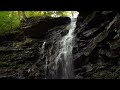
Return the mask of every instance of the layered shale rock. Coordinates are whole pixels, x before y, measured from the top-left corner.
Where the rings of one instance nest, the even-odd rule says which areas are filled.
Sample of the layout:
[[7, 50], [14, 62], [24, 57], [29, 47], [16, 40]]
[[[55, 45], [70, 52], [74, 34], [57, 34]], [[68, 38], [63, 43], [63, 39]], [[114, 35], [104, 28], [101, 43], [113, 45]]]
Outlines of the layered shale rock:
[[[76, 77], [77, 78], [85, 79], [86, 78], [98, 78], [102, 79], [109, 78], [119, 78], [118, 70], [117, 72], [116, 70], [120, 67], [118, 66], [120, 58], [119, 48], [119, 36], [117, 32], [119, 31], [120, 27], [120, 17], [119, 12], [115, 11], [90, 11], [86, 12], [84, 11], [80, 11], [79, 13], [76, 30], [75, 29], [76, 41], [76, 45], [74, 49], [72, 50], [75, 52], [74, 55], [74, 62]], [[115, 66], [116, 66], [116, 69], [112, 70], [110, 69]]]

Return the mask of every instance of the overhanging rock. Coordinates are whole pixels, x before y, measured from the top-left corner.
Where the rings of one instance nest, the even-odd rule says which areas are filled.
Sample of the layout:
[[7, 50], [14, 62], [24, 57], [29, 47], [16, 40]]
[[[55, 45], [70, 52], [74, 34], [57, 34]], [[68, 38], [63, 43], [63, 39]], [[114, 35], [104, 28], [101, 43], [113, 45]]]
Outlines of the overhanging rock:
[[24, 31], [25, 35], [31, 38], [39, 38], [43, 35], [49, 31], [47, 30], [49, 30], [55, 27], [63, 25], [70, 23], [70, 18], [68, 17], [63, 17], [49, 18], [40, 19], [40, 17], [32, 17], [27, 19], [29, 20], [26, 22], [22, 22], [21, 25], [21, 29]]

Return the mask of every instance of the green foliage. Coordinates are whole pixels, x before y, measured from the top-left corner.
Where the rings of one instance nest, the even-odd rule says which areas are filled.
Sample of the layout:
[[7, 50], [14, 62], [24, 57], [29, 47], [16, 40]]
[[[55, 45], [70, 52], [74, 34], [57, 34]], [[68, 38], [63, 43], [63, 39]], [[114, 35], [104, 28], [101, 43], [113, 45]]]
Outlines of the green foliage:
[[[6, 32], [10, 32], [14, 30], [18, 27], [20, 23], [19, 18], [18, 11], [0, 11], [0, 34]], [[68, 16], [72, 13], [69, 11], [25, 11], [25, 15], [28, 17], [26, 18], [38, 16], [45, 17], [49, 16], [53, 17]], [[22, 16], [23, 15], [20, 15], [20, 19]]]
[[18, 12], [12, 11], [0, 11], [0, 33], [5, 32], [9, 30], [13, 30], [17, 27], [18, 27], [19, 24], [18, 17], [16, 14]]
[[39, 16], [44, 17], [50, 16], [53, 17], [58, 17], [63, 16], [61, 17], [68, 16], [71, 14], [71, 11], [26, 11], [25, 13], [27, 17]]

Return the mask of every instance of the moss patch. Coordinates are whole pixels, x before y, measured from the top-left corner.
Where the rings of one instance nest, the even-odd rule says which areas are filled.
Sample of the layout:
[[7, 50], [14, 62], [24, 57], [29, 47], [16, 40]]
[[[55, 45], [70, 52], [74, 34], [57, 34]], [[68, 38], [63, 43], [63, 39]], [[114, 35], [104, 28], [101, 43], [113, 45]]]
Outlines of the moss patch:
[[107, 70], [102, 70], [104, 71], [99, 71], [93, 74], [92, 77], [98, 79], [106, 79], [113, 78], [113, 76], [112, 72], [111, 72]]
[[16, 58], [17, 54], [1, 54], [0, 56], [1, 60], [2, 58], [5, 59], [9, 59], [7, 60], [12, 59]]
[[30, 44], [30, 42], [31, 44], [33, 40], [29, 38], [26, 38], [26, 40], [19, 42], [17, 42], [13, 43], [13, 47], [14, 47], [18, 48], [22, 46], [26, 46]]
[[13, 64], [8, 62], [4, 62], [0, 61], [0, 67], [6, 67], [13, 66]]

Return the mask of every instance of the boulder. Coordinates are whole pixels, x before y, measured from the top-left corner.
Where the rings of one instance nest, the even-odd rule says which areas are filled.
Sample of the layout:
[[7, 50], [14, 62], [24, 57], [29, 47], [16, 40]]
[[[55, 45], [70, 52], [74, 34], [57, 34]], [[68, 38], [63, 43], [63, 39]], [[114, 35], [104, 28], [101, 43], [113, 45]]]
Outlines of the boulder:
[[30, 20], [30, 17], [27, 22], [22, 22], [21, 25], [21, 29], [24, 31], [25, 35], [31, 38], [40, 38], [41, 36], [45, 34], [51, 29], [58, 26], [64, 25], [70, 23], [70, 18], [68, 17], [62, 17], [50, 18], [46, 18], [42, 19], [38, 18], [37, 21], [35, 17], [35, 21], [33, 17], [32, 17]]

